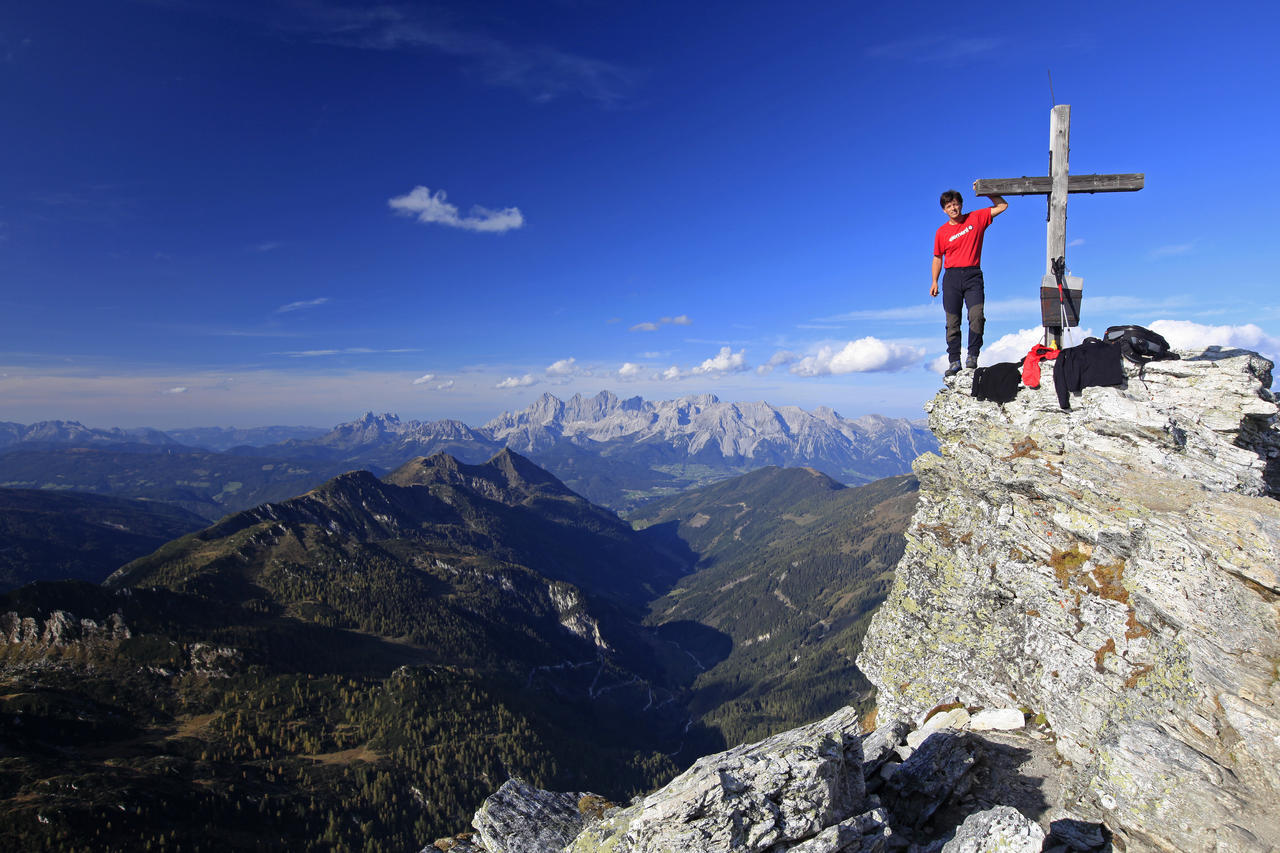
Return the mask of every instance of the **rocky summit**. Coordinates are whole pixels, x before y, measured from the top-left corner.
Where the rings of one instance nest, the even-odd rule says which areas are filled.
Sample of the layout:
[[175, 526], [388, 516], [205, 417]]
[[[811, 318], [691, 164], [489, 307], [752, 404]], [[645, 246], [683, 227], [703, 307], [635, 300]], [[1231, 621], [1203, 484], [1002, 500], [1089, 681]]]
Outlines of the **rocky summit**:
[[[1280, 507], [1280, 444], [1270, 362], [1251, 352], [1213, 348], [1139, 368], [1127, 364], [1123, 386], [1085, 388], [1063, 411], [1053, 390], [1052, 361], [1045, 364], [1040, 388], [1024, 388], [1004, 406], [972, 397], [973, 371], [959, 373], [926, 407], [941, 450], [915, 463], [921, 493], [891, 594], [876, 614], [857, 663], [877, 687], [877, 709], [862, 719], [849, 707], [822, 721], [702, 759], [664, 788], [620, 807], [579, 795], [581, 825], [560, 821], [566, 851], [871, 851], [875, 850], [1248, 851], [1280, 849]], [[490, 827], [506, 808], [531, 815], [567, 799], [511, 782], [476, 817], [477, 833], [436, 842], [435, 849], [531, 850], [532, 827], [497, 841]]]

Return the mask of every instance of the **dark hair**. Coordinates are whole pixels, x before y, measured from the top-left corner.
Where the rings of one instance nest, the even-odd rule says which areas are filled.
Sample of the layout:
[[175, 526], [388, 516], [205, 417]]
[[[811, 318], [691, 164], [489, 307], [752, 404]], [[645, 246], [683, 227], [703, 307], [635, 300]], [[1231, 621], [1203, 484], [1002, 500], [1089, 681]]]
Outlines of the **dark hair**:
[[957, 190], [947, 190], [942, 193], [940, 199], [940, 206], [944, 208], [949, 203], [952, 201], [963, 202], [963, 197]]

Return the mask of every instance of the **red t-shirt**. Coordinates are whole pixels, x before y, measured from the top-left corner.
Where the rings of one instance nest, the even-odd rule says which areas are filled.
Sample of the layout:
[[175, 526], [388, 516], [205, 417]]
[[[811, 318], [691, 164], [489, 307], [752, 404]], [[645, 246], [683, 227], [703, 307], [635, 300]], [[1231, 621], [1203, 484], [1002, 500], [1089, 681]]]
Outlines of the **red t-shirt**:
[[940, 226], [936, 232], [933, 255], [944, 257], [944, 268], [979, 266], [984, 232], [992, 222], [991, 207], [971, 211], [963, 215], [959, 223], [954, 224], [949, 221]]

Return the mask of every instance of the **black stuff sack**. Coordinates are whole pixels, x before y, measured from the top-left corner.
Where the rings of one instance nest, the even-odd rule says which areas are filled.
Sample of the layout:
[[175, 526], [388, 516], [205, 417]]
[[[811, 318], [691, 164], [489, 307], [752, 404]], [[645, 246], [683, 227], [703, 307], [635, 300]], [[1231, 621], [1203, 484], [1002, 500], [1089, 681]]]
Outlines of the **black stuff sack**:
[[1103, 342], [1119, 346], [1122, 356], [1127, 360], [1140, 365], [1159, 360], [1176, 360], [1180, 358], [1178, 354], [1171, 351], [1169, 344], [1163, 336], [1142, 326], [1132, 325], [1109, 326], [1104, 335]]

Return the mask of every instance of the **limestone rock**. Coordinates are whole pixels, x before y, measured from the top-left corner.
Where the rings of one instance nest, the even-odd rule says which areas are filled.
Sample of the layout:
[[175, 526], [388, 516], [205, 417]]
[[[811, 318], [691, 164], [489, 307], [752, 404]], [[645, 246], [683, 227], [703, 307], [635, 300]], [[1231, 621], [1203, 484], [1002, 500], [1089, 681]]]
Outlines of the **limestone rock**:
[[936, 714], [928, 719], [917, 729], [909, 734], [906, 739], [907, 746], [914, 750], [934, 732], [947, 728], [963, 728], [970, 722], [970, 716], [965, 708], [956, 708]]
[[[769, 851], [810, 839], [863, 810], [865, 795], [857, 711], [847, 707], [828, 718], [760, 741], [703, 758], [661, 790], [589, 827], [567, 849], [576, 853], [605, 850], [620, 853], [712, 853], [719, 851]], [[864, 831], [852, 826], [847, 832]]]
[[[1280, 573], [1280, 443], [1269, 361], [1243, 350], [1209, 350], [1129, 370], [1126, 386], [1087, 389], [1063, 412], [1053, 391], [1052, 362], [1045, 362], [1042, 384], [1002, 406], [972, 398], [969, 373], [961, 373], [926, 407], [941, 451], [916, 461], [921, 496], [890, 595], [874, 617], [857, 664], [877, 686], [878, 719], [919, 720], [939, 704], [991, 707], [1023, 706], [1052, 729], [1053, 744], [1071, 768], [1069, 806], [1087, 822], [1103, 823], [1130, 850], [1236, 850], [1280, 848]], [[914, 754], [891, 779], [899, 785]]]
[[788, 853], [876, 853], [886, 850], [893, 834], [889, 826], [889, 815], [882, 809], [876, 809], [841, 822], [822, 831], [812, 838], [785, 848]]
[[1023, 713], [1018, 708], [1002, 708], [998, 709], [984, 709], [974, 714], [966, 727], [971, 731], [1014, 730], [1023, 728], [1025, 722]]
[[942, 846], [942, 853], [1039, 853], [1042, 849], [1046, 835], [1040, 827], [1010, 806], [998, 806], [992, 809], [969, 815], [957, 831], [953, 839]]
[[557, 793], [536, 789], [519, 779], [512, 778], [486, 800], [474, 816], [472, 824], [476, 831], [480, 848], [490, 853], [544, 853], [561, 849], [575, 837], [591, 817], [578, 806], [585, 796], [599, 797], [580, 793]]

